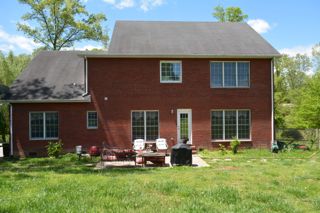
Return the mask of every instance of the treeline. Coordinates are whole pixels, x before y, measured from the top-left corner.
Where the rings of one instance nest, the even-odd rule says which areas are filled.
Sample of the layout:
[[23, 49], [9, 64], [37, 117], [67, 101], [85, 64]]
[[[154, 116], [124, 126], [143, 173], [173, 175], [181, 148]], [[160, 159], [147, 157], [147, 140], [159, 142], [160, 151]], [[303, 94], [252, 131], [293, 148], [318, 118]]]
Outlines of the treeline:
[[297, 54], [296, 56], [292, 57], [285, 55], [275, 60], [275, 91], [274, 95], [275, 99], [275, 122], [277, 128], [320, 128], [320, 43], [313, 47], [312, 57], [305, 55]]
[[[14, 55], [14, 54], [11, 50], [7, 55], [3, 54], [0, 50], [0, 98], [2, 97], [7, 90], [7, 89], [13, 82], [27, 65], [30, 61], [32, 57], [32, 55], [22, 54], [18, 55]], [[6, 142], [8, 141], [9, 129], [9, 116], [8, 105], [4, 103], [0, 103], [0, 141]]]

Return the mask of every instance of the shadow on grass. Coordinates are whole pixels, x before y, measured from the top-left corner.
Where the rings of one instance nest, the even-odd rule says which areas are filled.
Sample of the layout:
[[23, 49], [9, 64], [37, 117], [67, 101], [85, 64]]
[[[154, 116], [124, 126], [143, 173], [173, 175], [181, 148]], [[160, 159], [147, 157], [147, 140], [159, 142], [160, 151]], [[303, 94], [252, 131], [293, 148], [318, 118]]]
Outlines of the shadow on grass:
[[16, 172], [14, 173], [24, 172], [17, 178], [28, 178], [27, 173], [38, 172], [42, 172], [46, 173], [49, 172], [53, 172], [61, 174], [107, 174], [105, 175], [111, 174], [116, 176], [126, 174], [135, 174], [139, 173], [144, 174], [149, 173], [158, 169], [156, 168], [128, 167], [122, 167], [99, 169], [95, 169], [96, 164], [101, 160], [98, 157], [90, 159], [80, 159], [75, 155], [68, 154], [58, 159], [52, 158], [29, 158], [23, 159], [11, 158], [5, 159], [0, 162], [0, 172]]

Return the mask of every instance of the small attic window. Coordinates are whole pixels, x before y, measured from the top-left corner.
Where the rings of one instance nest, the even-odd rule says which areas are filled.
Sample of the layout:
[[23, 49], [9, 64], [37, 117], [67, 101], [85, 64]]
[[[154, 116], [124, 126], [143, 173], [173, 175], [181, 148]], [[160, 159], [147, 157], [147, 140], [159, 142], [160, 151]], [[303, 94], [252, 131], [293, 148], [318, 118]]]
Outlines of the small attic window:
[[181, 61], [161, 61], [160, 64], [160, 82], [163, 83], [182, 83], [182, 65]]

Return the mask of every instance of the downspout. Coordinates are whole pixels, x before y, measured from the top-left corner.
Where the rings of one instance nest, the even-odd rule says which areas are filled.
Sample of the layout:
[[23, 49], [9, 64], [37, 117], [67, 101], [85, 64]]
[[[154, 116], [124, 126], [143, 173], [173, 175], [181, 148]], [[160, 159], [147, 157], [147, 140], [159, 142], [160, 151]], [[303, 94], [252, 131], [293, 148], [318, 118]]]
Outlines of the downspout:
[[13, 156], [13, 115], [12, 111], [13, 113], [13, 108], [12, 104], [9, 104], [9, 109], [10, 125], [10, 156]]
[[274, 58], [272, 58], [271, 63], [271, 127], [272, 131], [271, 136], [271, 146], [272, 148], [272, 143], [273, 143], [275, 139], [275, 135], [274, 118]]
[[83, 97], [88, 95], [88, 61], [86, 56], [84, 56], [84, 76], [85, 80], [84, 78], [85, 84], [85, 93], [81, 95], [83, 96]]

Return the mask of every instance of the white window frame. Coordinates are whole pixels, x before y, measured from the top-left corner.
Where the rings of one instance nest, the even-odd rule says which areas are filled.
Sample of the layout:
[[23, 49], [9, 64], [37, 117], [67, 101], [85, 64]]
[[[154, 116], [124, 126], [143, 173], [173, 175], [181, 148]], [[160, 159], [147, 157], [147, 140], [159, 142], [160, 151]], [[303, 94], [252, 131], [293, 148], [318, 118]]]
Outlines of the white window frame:
[[[169, 60], [165, 61], [160, 61], [160, 83], [182, 83], [182, 61], [172, 61]], [[164, 63], [179, 63], [180, 65], [180, 80], [178, 81], [166, 80], [162, 80], [162, 64]]]
[[[251, 110], [249, 109], [214, 109], [210, 111], [210, 122], [211, 132], [211, 141], [214, 142], [229, 142], [233, 139], [225, 139], [225, 112], [228, 111], [236, 111], [236, 137], [238, 138], [238, 112], [241, 111], [249, 111], [249, 137], [248, 139], [237, 139], [240, 141], [247, 142], [245, 141], [250, 141], [252, 140], [252, 136], [251, 115]], [[211, 112], [215, 112], [213, 111], [222, 111], [223, 113], [223, 139], [212, 139], [212, 116]]]
[[[98, 129], [98, 124], [99, 126], [98, 122], [99, 124], [99, 120], [97, 111], [87, 111], [86, 115], [87, 117], [86, 121], [87, 119], [87, 129]], [[92, 113], [93, 112], [97, 114], [97, 126], [89, 126], [89, 113]]]
[[[29, 113], [29, 140], [35, 140], [33, 141], [40, 140], [58, 140], [59, 138], [59, 121], [60, 123], [59, 116], [59, 112], [55, 111], [32, 111], [30, 112]], [[43, 137], [41, 138], [39, 137], [35, 138], [31, 137], [31, 114], [34, 113], [42, 113], [43, 115]], [[46, 113], [57, 113], [58, 115], [58, 137], [46, 137]]]
[[132, 110], [130, 111], [131, 121], [130, 125], [131, 127], [131, 140], [133, 143], [133, 133], [132, 128], [133, 130], [132, 125], [132, 116], [133, 112], [144, 112], [144, 138], [140, 138], [146, 141], [147, 136], [147, 132], [146, 129], [147, 131], [146, 118], [146, 112], [158, 112], [158, 138], [160, 138], [160, 114], [159, 110]]
[[[251, 69], [251, 65], [250, 61], [212, 61], [208, 62], [210, 63], [210, 88], [218, 89], [221, 88], [227, 89], [230, 88], [232, 89], [237, 88], [250, 88], [251, 84], [251, 79], [250, 81], [251, 75], [250, 77]], [[227, 62], [235, 62], [236, 64], [236, 86], [225, 86], [224, 75], [224, 63]], [[212, 71], [211, 68], [211, 63], [216, 63], [214, 62], [222, 63], [222, 86], [214, 86], [211, 82]], [[243, 63], [241, 62], [247, 63], [249, 64], [248, 73], [248, 86], [238, 86], [238, 63]]]

